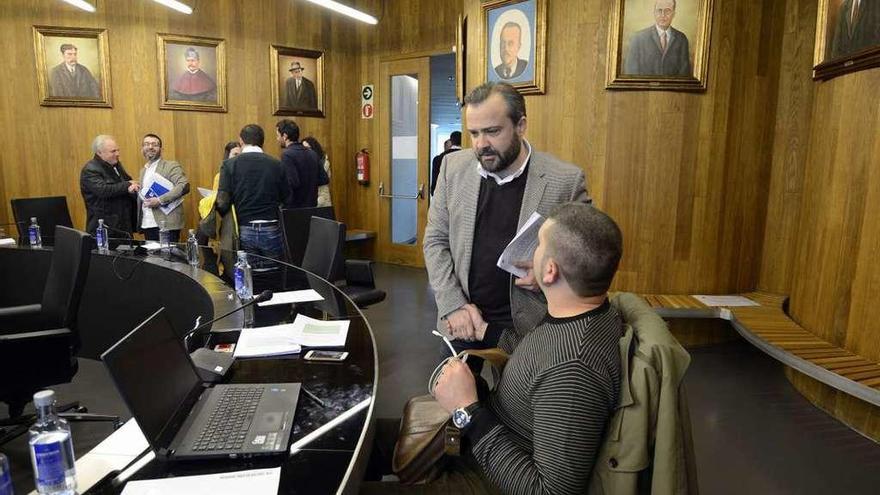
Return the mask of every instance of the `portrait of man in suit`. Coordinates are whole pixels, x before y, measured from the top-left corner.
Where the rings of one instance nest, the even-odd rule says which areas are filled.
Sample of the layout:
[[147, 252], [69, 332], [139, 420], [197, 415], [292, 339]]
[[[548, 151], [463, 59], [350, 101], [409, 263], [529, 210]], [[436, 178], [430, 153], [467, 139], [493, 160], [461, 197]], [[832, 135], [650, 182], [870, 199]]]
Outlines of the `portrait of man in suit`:
[[686, 34], [671, 26], [676, 15], [676, 0], [657, 0], [653, 5], [653, 13], [654, 24], [648, 27], [635, 32], [630, 38], [623, 62], [624, 67], [623, 74], [645, 76], [693, 76], [693, 71], [690, 52], [689, 40]]
[[101, 99], [101, 87], [89, 69], [78, 61], [79, 48], [71, 43], [64, 43], [60, 45], [61, 62], [49, 71], [49, 96], [56, 97]]
[[484, 43], [485, 49], [486, 80], [509, 83], [523, 89], [538, 83], [538, 74], [542, 70], [541, 59], [538, 55], [538, 51], [543, 49], [538, 34], [539, 26], [543, 25], [544, 2], [537, 0], [495, 0], [483, 3], [483, 8], [486, 30]]
[[202, 102], [213, 102], [217, 100], [217, 85], [214, 78], [205, 72], [201, 67], [202, 62], [199, 50], [191, 46], [184, 51], [185, 70], [176, 77], [171, 84], [169, 94], [169, 99]]
[[283, 95], [283, 106], [299, 110], [316, 110], [318, 107], [317, 92], [314, 83], [303, 75], [305, 68], [300, 61], [295, 61], [290, 64], [288, 71], [290, 75], [285, 82], [285, 89]]
[[830, 48], [830, 58], [837, 58], [849, 55], [870, 47], [880, 46], [880, 0], [843, 0], [839, 5]]
[[526, 69], [528, 62], [520, 57], [520, 51], [522, 47], [522, 27], [517, 23], [509, 20], [502, 28], [500, 34], [500, 55], [502, 63], [493, 68], [500, 79], [507, 80], [519, 77]]

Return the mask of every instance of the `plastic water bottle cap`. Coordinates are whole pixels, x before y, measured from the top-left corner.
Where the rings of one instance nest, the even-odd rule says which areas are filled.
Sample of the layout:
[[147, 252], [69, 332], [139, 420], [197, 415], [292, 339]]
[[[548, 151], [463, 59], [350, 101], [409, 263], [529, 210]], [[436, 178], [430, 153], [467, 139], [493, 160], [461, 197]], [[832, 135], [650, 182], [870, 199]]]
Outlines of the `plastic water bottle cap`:
[[55, 400], [55, 392], [52, 390], [46, 390], [35, 393], [33, 397], [35, 407], [42, 407], [49, 406], [53, 404]]

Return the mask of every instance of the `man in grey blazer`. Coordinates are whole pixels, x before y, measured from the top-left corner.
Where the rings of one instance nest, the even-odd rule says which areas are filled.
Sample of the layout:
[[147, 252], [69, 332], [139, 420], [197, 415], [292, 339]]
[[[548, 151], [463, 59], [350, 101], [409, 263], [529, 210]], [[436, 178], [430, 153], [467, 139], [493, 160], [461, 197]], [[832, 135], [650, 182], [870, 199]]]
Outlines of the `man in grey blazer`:
[[[515, 280], [495, 265], [500, 254], [519, 228], [536, 211], [546, 216], [555, 205], [571, 201], [589, 202], [583, 169], [533, 149], [524, 138], [527, 126], [524, 99], [509, 83], [489, 82], [473, 90], [465, 99], [467, 129], [472, 139], [473, 149], [447, 155], [444, 159], [430, 206], [423, 244], [426, 266], [438, 309], [438, 329], [454, 338], [458, 349], [493, 347], [503, 338], [517, 341], [534, 327], [546, 313], [546, 303], [534, 283], [534, 275]], [[470, 313], [477, 310], [490, 325], [486, 335], [477, 335]]]
[[[189, 193], [190, 188], [187, 177], [181, 165], [175, 161], [167, 161], [162, 158], [162, 141], [160, 137], [154, 134], [146, 134], [142, 140], [142, 153], [146, 162], [140, 173], [140, 183], [143, 187], [138, 197], [138, 225], [147, 240], [159, 240], [159, 231], [164, 222], [165, 228], [170, 231], [172, 242], [179, 242], [180, 232], [184, 225], [184, 204], [179, 204], [167, 213], [162, 211], [162, 207], [170, 204]], [[167, 192], [158, 196], [151, 195], [149, 188], [157, 176], [161, 176], [171, 182], [172, 186]]]

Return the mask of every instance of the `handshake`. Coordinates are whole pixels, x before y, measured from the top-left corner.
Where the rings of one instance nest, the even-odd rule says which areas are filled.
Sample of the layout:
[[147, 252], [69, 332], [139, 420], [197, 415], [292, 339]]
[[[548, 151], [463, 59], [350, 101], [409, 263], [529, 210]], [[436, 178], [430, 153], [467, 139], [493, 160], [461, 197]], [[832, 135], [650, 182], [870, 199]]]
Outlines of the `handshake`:
[[141, 187], [140, 183], [136, 182], [138, 181], [131, 180], [130, 182], [129, 180], [128, 192], [131, 193], [136, 193], [140, 191]]

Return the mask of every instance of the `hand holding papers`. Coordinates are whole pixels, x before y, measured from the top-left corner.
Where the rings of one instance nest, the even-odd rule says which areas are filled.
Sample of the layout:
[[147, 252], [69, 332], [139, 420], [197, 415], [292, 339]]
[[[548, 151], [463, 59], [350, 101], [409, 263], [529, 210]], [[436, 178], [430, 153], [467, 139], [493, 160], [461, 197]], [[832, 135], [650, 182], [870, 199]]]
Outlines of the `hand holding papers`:
[[[154, 174], [152, 182], [144, 185], [141, 190], [142, 199], [153, 198], [153, 197], [158, 198], [167, 193], [174, 188], [174, 184], [166, 178], [158, 174]], [[172, 201], [165, 205], [159, 207], [163, 213], [167, 215], [181, 204], [184, 199], [181, 197], [173, 201]]]
[[344, 320], [322, 321], [298, 314], [293, 323], [266, 327], [242, 329], [234, 353], [234, 357], [255, 357], [301, 353], [301, 346], [314, 347], [341, 347], [345, 345], [350, 321]]
[[546, 219], [538, 213], [534, 212], [503, 251], [497, 262], [497, 266], [519, 278], [523, 278], [527, 276], [528, 270], [516, 265], [525, 262], [531, 262], [538, 244], [538, 232]]

